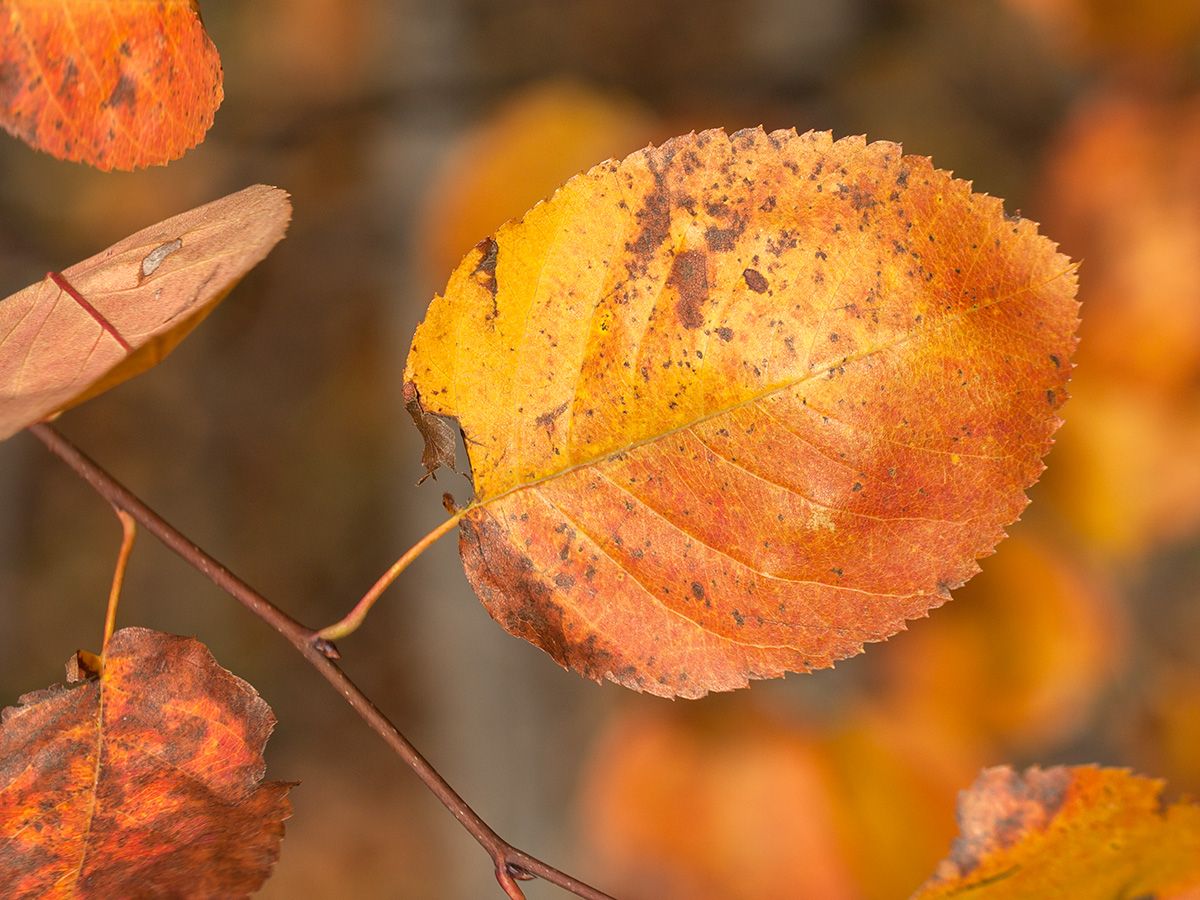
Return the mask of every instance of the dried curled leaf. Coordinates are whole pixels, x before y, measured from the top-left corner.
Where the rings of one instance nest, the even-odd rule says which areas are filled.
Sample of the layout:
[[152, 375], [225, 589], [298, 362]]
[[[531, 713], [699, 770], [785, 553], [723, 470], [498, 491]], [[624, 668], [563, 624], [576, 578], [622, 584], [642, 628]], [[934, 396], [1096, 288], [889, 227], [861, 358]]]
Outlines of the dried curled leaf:
[[425, 412], [457, 418], [465, 435], [477, 499], [461, 523], [460, 547], [468, 578], [495, 619], [585, 674], [663, 695], [696, 696], [783, 673], [823, 667], [895, 632], [969, 578], [1020, 512], [1058, 423], [1077, 321], [1074, 268], [1029, 221], [1004, 217], [1002, 204], [892, 144], [760, 130], [691, 134], [593, 168], [469, 253], [416, 332], [405, 373]]
[[166, 163], [202, 141], [223, 98], [221, 61], [201, 22], [195, 0], [164, 0], [154, 3], [137, 0], [5, 0], [0, 5], [0, 125], [34, 147], [62, 159], [86, 162], [102, 170], [134, 168]]
[[1163, 783], [1121, 770], [1084, 766], [1031, 769], [1020, 775], [1006, 766], [985, 770], [960, 800], [958, 814], [962, 836], [955, 840], [950, 856], [941, 863], [936, 874], [912, 896], [914, 900], [969, 896], [974, 900], [1001, 900], [1036, 897], [1070, 897], [1074, 900], [1106, 900], [1117, 897], [1191, 898], [1200, 894], [1200, 805], [1180, 802], [1164, 809], [1159, 798]]
[[70, 898], [165, 897], [212, 900], [247, 897], [261, 886], [278, 857], [284, 821], [290, 814], [287, 782], [260, 783], [266, 768], [261, 755], [275, 718], [251, 686], [220, 667], [197, 640], [129, 627], [112, 636], [101, 676], [74, 688], [58, 686], [21, 697], [21, 705], [4, 710], [0, 734], [0, 883], [7, 898]]
[[0, 439], [91, 397], [157, 364], [209, 313], [247, 271], [264, 258], [284, 234], [292, 212], [286, 191], [258, 184], [156, 224], [61, 272], [63, 280], [79, 294], [78, 299], [50, 277], [0, 301]]

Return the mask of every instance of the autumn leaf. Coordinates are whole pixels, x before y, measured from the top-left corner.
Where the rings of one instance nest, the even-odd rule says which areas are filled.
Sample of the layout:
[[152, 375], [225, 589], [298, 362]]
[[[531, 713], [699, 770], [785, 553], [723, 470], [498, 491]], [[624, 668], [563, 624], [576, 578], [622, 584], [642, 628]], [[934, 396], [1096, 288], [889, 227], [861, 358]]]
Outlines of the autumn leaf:
[[693, 697], [783, 673], [829, 666], [940, 604], [974, 572], [1027, 502], [1023, 490], [1037, 478], [1064, 398], [1077, 319], [1074, 268], [1028, 220], [1004, 217], [1002, 204], [890, 144], [820, 134], [748, 130], [687, 135], [594, 168], [469, 252], [416, 331], [405, 374], [427, 413], [456, 418], [465, 433], [476, 497], [461, 523], [460, 548], [468, 578], [494, 618], [586, 675], [663, 695]]
[[821, 743], [811, 734], [754, 714], [710, 715], [693, 708], [661, 707], [623, 711], [607, 726], [584, 771], [580, 822], [589, 855], [622, 900], [851, 900], [864, 896], [844, 847], [839, 820], [840, 802]]
[[1070, 897], [1074, 900], [1105, 900], [1116, 897], [1192, 898], [1200, 891], [1200, 806], [1185, 801], [1165, 807], [1159, 798], [1163, 783], [1118, 770], [1084, 766], [1031, 769], [1020, 775], [1006, 766], [985, 770], [970, 789], [961, 796], [958, 814], [962, 836], [955, 840], [950, 856], [941, 863], [936, 874], [912, 896], [916, 900], [969, 895], [974, 900], [1040, 897]]
[[21, 705], [4, 710], [0, 738], [0, 881], [6, 897], [21, 898], [234, 898], [250, 896], [262, 884], [278, 856], [284, 821], [290, 814], [287, 782], [260, 783], [265, 767], [261, 753], [275, 721], [268, 707], [250, 685], [218, 666], [204, 646], [192, 639], [132, 627], [115, 633], [109, 644], [102, 675], [75, 687], [57, 686], [21, 697]]
[[264, 257], [285, 233], [291, 210], [285, 191], [258, 184], [154, 225], [61, 272], [69, 291], [51, 277], [0, 301], [0, 440], [37, 421], [91, 397], [158, 363], [200, 322], [246, 272]]
[[195, 0], [166, 0], [154, 4], [138, 0], [3, 0], [0, 4], [0, 122], [12, 134], [61, 159], [86, 162], [102, 170], [134, 168], [166, 163], [202, 141], [223, 98], [221, 61], [202, 24]]

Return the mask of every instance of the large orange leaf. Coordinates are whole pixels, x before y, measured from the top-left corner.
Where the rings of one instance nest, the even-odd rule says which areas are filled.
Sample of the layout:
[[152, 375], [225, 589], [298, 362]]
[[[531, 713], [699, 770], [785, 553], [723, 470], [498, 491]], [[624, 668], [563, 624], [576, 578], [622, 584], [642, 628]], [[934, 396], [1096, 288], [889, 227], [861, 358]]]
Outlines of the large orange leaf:
[[248, 270], [264, 258], [284, 234], [292, 210], [285, 191], [258, 184], [146, 228], [94, 256], [63, 271], [62, 276], [78, 297], [49, 278], [0, 301], [0, 440], [30, 424], [91, 397], [158, 363], [206, 316]]
[[461, 522], [460, 547], [468, 577], [495, 619], [587, 675], [664, 695], [696, 696], [789, 671], [825, 666], [897, 631], [971, 576], [1027, 502], [1022, 491], [1038, 477], [1063, 398], [1076, 325], [1074, 268], [1027, 220], [1004, 217], [1002, 204], [890, 144], [811, 133], [747, 131], [688, 135], [593, 168], [469, 253], [416, 332], [405, 375], [427, 412], [458, 418], [465, 435], [477, 497]]
[[166, 163], [202, 141], [223, 98], [220, 58], [202, 26], [195, 0], [86, 0], [1, 0], [0, 5], [0, 122], [9, 132], [58, 158], [89, 163], [102, 170], [125, 169]]
[[0, 885], [8, 898], [71, 898], [164, 897], [223, 900], [249, 896], [263, 883], [277, 858], [289, 807], [287, 782], [260, 783], [266, 769], [261, 754], [275, 719], [253, 687], [218, 666], [206, 649], [195, 640], [132, 627], [116, 633], [110, 641], [101, 676], [76, 687], [58, 686], [21, 697], [22, 705], [4, 710], [0, 739]]
[[1021, 776], [1006, 766], [986, 770], [960, 799], [958, 816], [962, 833], [935, 875], [913, 895], [913, 900], [968, 896], [975, 900], [994, 900], [1065, 897], [1081, 900], [1146, 897], [1168, 900], [1193, 900], [1200, 895], [1200, 806], [1184, 801], [1164, 808], [1159, 797], [1163, 783], [1120, 770], [1085, 767], [1030, 769]]

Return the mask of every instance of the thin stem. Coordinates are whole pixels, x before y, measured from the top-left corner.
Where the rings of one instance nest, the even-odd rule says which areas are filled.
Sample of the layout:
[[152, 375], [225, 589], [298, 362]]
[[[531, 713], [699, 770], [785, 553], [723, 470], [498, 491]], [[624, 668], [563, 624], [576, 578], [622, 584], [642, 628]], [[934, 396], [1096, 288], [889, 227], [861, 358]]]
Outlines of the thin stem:
[[338, 655], [333, 645], [280, 610], [184, 536], [48, 424], [38, 423], [28, 429], [117, 509], [124, 511], [200, 572], [285, 637], [419, 777], [427, 787], [488, 853], [496, 867], [497, 879], [511, 900], [524, 900], [514, 878], [538, 876], [585, 900], [612, 900], [616, 899], [554, 868], [506, 842], [472, 810], [437, 771], [333, 661]]
[[456, 514], [444, 522], [424, 537], [397, 560], [379, 579], [347, 615], [337, 622], [316, 632], [322, 638], [329, 641], [336, 641], [354, 632], [361, 625], [367, 614], [382, 594], [405, 568], [433, 543], [457, 525], [465, 511]]
[[122, 540], [113, 579], [106, 615], [103, 641], [101, 655], [105, 656], [110, 639], [115, 629], [116, 612], [127, 566], [137, 531], [137, 524], [134, 518], [122, 508], [114, 505], [113, 509], [122, 525]]

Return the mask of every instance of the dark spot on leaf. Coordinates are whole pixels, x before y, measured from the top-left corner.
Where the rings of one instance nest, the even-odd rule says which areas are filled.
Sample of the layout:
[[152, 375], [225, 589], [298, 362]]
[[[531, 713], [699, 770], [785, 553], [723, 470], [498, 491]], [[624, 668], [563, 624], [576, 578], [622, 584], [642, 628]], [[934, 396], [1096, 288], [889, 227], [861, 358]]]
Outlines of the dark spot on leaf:
[[569, 590], [574, 586], [575, 580], [574, 576], [568, 573], [561, 573], [555, 577], [555, 583], [560, 589]]
[[75, 88], [78, 77], [78, 70], [72, 57], [67, 57], [64, 62], [62, 79], [57, 92], [58, 98], [65, 98], [71, 95]]
[[735, 216], [732, 226], [724, 229], [711, 226], [706, 230], [705, 236], [710, 252], [731, 251], [735, 249], [737, 239], [743, 233], [745, 226], [740, 216]]
[[487, 237], [478, 243], [474, 249], [482, 253], [482, 257], [472, 273], [474, 280], [488, 291], [495, 298], [497, 291], [496, 275], [495, 275], [498, 257], [498, 243], [491, 237]]
[[674, 260], [667, 284], [677, 292], [678, 298], [675, 309], [679, 320], [683, 327], [691, 329], [698, 328], [704, 324], [703, 305], [708, 302], [709, 296], [707, 277], [707, 255], [701, 250], [687, 250], [678, 254]]
[[108, 98], [102, 105], [108, 108], [114, 108], [125, 105], [131, 113], [134, 109], [137, 101], [136, 92], [136, 82], [127, 75], [122, 74], [113, 89]]
[[722, 326], [717, 329], [718, 337], [722, 340], [727, 342], [731, 340], [733, 336], [733, 332], [731, 328]]
[[748, 287], [753, 291], [760, 294], [765, 293], [768, 288], [768, 283], [764, 276], [756, 270], [751, 268], [748, 268], [742, 273]]
[[552, 433], [554, 421], [566, 410], [569, 402], [565, 401], [556, 408], [540, 415], [535, 420], [535, 425], [546, 430], [548, 434]]
[[698, 582], [692, 582], [691, 589], [694, 596], [699, 600], [704, 599], [705, 594], [703, 586]]

